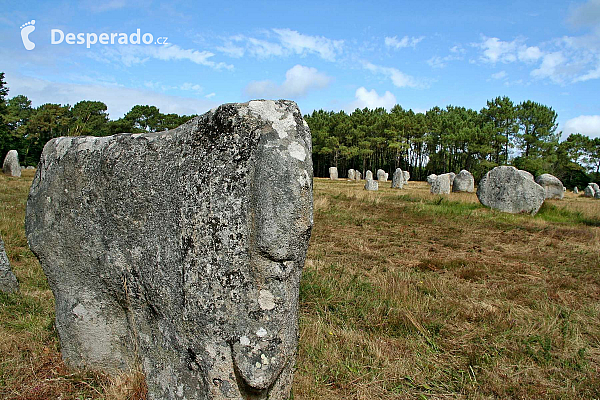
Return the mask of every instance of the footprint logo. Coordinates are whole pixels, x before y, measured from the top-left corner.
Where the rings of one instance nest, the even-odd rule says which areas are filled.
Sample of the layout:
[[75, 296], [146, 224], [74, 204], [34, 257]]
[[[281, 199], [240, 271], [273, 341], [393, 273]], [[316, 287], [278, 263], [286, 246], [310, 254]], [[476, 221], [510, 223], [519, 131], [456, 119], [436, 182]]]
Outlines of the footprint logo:
[[21, 35], [23, 43], [23, 44], [26, 50], [33, 50], [35, 47], [35, 43], [34, 43], [30, 40], [29, 39], [29, 34], [33, 32], [35, 29], [35, 20], [31, 20], [31, 21], [24, 24], [20, 27], [21, 29]]

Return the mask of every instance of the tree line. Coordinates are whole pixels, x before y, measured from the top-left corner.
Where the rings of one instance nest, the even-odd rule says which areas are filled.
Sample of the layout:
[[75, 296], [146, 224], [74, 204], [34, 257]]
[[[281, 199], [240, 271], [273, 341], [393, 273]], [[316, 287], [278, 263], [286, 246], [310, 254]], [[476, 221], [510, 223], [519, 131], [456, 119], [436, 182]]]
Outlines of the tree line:
[[[318, 110], [304, 116], [312, 132], [314, 176], [328, 177], [328, 167], [337, 166], [342, 177], [350, 167], [361, 171], [381, 169], [392, 172], [398, 167], [410, 172], [413, 180], [423, 180], [431, 173], [459, 172], [462, 168], [471, 171], [477, 180], [496, 165], [513, 165], [537, 175], [550, 173], [558, 177], [567, 187], [584, 186], [591, 181], [600, 181], [600, 138], [592, 139], [582, 134], [572, 134], [561, 143], [557, 125], [557, 114], [551, 107], [528, 100], [516, 105], [507, 97], [499, 97], [488, 101], [485, 107], [479, 111], [457, 106], [435, 107], [421, 114], [396, 105], [388, 112], [384, 108], [358, 109], [351, 113]], [[126, 132], [136, 133], [161, 131], [174, 128], [191, 119], [194, 115], [163, 114], [156, 106], [137, 105], [121, 118], [110, 121], [106, 105], [99, 101], [82, 100], [73, 106], [49, 103], [33, 108], [30, 101], [24, 94], [8, 98], [9, 89], [4, 79], [4, 73], [0, 73], [0, 154], [4, 156], [11, 148], [18, 151], [22, 165], [37, 165], [45, 143], [54, 137], [83, 135], [104, 136]]]
[[537, 176], [543, 173], [550, 173], [558, 177], [567, 187], [584, 186], [589, 182], [600, 178], [600, 138], [593, 139], [581, 134], [572, 134], [560, 143], [560, 134], [557, 130], [557, 114], [551, 107], [529, 100], [516, 104], [505, 96], [489, 100], [484, 108], [478, 111], [458, 106], [434, 107], [424, 113], [416, 113], [396, 105], [388, 113], [384, 108], [358, 109], [351, 113], [319, 110], [304, 116], [312, 132], [313, 144], [313, 159], [315, 176], [327, 177], [330, 166], [336, 166], [343, 177], [349, 168], [363, 171], [381, 169], [391, 173], [397, 168], [409, 171], [413, 180], [423, 180], [431, 173], [459, 172], [462, 168], [469, 170], [478, 181], [487, 171], [498, 165], [512, 165], [528, 171]]

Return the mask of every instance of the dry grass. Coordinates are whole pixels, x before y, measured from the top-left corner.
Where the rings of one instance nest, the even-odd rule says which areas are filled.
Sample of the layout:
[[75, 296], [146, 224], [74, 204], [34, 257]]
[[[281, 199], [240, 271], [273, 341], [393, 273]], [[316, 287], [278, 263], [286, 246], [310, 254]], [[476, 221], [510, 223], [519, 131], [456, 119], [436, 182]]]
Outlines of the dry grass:
[[[564, 200], [549, 202], [536, 217], [498, 213], [480, 206], [474, 194], [453, 194], [443, 197], [430, 195], [425, 182], [411, 182], [402, 190], [393, 190], [382, 184], [379, 192], [364, 192], [361, 183], [315, 179], [315, 225], [301, 286], [300, 345], [293, 391], [293, 399], [590, 399], [600, 397], [600, 202], [568, 194]], [[61, 362], [55, 329], [53, 298], [37, 261], [28, 249], [23, 230], [25, 203], [33, 172], [26, 171], [21, 179], [0, 176], [0, 230], [21, 286], [21, 294], [0, 297], [0, 399], [144, 399], [146, 391], [142, 374], [137, 370], [113, 378], [94, 373], [69, 371]]]

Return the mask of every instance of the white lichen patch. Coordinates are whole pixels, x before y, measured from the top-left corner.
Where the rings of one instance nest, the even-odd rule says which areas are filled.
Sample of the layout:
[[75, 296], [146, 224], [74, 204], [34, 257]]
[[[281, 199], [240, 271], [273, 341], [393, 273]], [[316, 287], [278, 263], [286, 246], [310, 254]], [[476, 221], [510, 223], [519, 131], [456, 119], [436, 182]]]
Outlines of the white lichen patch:
[[279, 111], [275, 101], [269, 100], [265, 101], [251, 101], [247, 104], [250, 110], [271, 122], [274, 130], [278, 133], [280, 139], [288, 137], [288, 130], [295, 128], [296, 124], [292, 113], [286, 113]]
[[240, 344], [244, 346], [249, 346], [251, 344], [250, 339], [246, 336], [242, 336], [240, 339]]
[[261, 338], [265, 337], [268, 333], [266, 329], [262, 327], [256, 331], [256, 337], [257, 335], [260, 339]]
[[258, 300], [259, 305], [262, 310], [271, 310], [275, 307], [274, 296], [270, 291], [266, 290], [260, 290]]
[[291, 157], [292, 157], [301, 161], [305, 161], [306, 157], [306, 151], [302, 145], [297, 142], [293, 142], [288, 145], [288, 151]]

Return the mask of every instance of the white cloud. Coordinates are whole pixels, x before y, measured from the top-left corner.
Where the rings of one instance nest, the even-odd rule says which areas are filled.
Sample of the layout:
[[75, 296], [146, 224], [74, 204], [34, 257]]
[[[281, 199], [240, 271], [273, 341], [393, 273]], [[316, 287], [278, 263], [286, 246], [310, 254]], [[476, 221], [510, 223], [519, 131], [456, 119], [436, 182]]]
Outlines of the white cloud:
[[402, 39], [398, 40], [396, 35], [395, 37], [385, 37], [385, 45], [395, 49], [399, 49], [407, 47], [411, 47], [415, 48], [418, 43], [422, 41], [425, 37], [424, 36], [418, 37], [412, 37], [404, 36]]
[[305, 96], [311, 90], [324, 88], [328, 86], [332, 78], [314, 68], [300, 65], [296, 65], [287, 71], [285, 81], [280, 85], [268, 80], [250, 82], [245, 89], [246, 94], [252, 97], [283, 98], [295, 98]]
[[504, 70], [497, 73], [492, 74], [491, 77], [496, 80], [504, 78], [507, 76], [506, 70], [505, 72]]
[[[151, 59], [157, 59], [165, 61], [178, 60], [187, 60], [197, 64], [207, 66], [216, 69], [233, 69], [233, 65], [220, 62], [219, 63], [209, 60], [215, 55], [208, 51], [201, 51], [190, 49], [185, 49], [173, 44], [160, 46], [148, 45], [135, 45], [112, 47], [107, 47], [102, 49], [102, 55], [109, 59], [118, 60], [128, 67], [138, 64], [142, 64]], [[94, 55], [92, 58], [98, 56]]]
[[393, 84], [397, 87], [403, 88], [401, 87], [422, 88], [427, 87], [427, 84], [418, 80], [415, 78], [395, 68], [390, 67], [386, 67], [375, 65], [369, 62], [363, 62], [363, 67], [368, 70], [372, 72], [377, 74], [381, 74], [391, 79]]
[[11, 94], [25, 94], [32, 102], [36, 106], [46, 103], [74, 104], [83, 100], [95, 100], [104, 102], [107, 106], [112, 120], [121, 117], [137, 104], [145, 104], [157, 106], [164, 113], [191, 114], [200, 114], [218, 105], [211, 101], [185, 97], [167, 95], [150, 90], [129, 88], [111, 85], [85, 84], [61, 83], [14, 74], [8, 77], [10, 81]]
[[515, 41], [510, 42], [502, 41], [498, 38], [494, 37], [491, 38], [483, 36], [482, 42], [474, 45], [483, 49], [483, 54], [480, 59], [484, 62], [495, 64], [497, 62], [509, 63], [516, 61], [517, 58], [515, 52], [517, 46]]
[[563, 64], [566, 60], [562, 53], [559, 51], [550, 53], [543, 56], [543, 60], [539, 68], [535, 69], [530, 73], [532, 77], [537, 78], [547, 78], [551, 79], [554, 83], [560, 83], [563, 81], [561, 72], [559, 67]]
[[313, 53], [317, 54], [322, 58], [329, 61], [334, 61], [338, 53], [341, 53], [343, 44], [343, 40], [333, 40], [319, 36], [312, 36], [301, 34], [299, 32], [287, 29], [272, 29], [279, 37], [281, 44], [286, 48], [297, 54]]
[[374, 89], [369, 91], [363, 87], [359, 87], [355, 93], [355, 100], [348, 106], [347, 111], [352, 112], [357, 108], [361, 109], [367, 107], [371, 109], [382, 107], [390, 110], [397, 102], [396, 98], [391, 92], [387, 91], [380, 97]]
[[209, 99], [215, 96], [217, 94], [213, 92], [210, 93], [204, 96], [205, 98]]
[[580, 76], [573, 79], [573, 83], [578, 82], [582, 82], [587, 81], [592, 79], [596, 79], [600, 78], [600, 64], [598, 64], [595, 68], [590, 70], [586, 73], [585, 74]]
[[538, 60], [543, 56], [543, 52], [536, 46], [528, 47], [524, 45], [519, 48], [517, 56], [519, 60], [527, 63], [534, 62]]
[[600, 137], [600, 115], [583, 115], [569, 120], [564, 124], [563, 135], [567, 136], [572, 133], [580, 133], [584, 135], [588, 136], [592, 138], [596, 137]]

